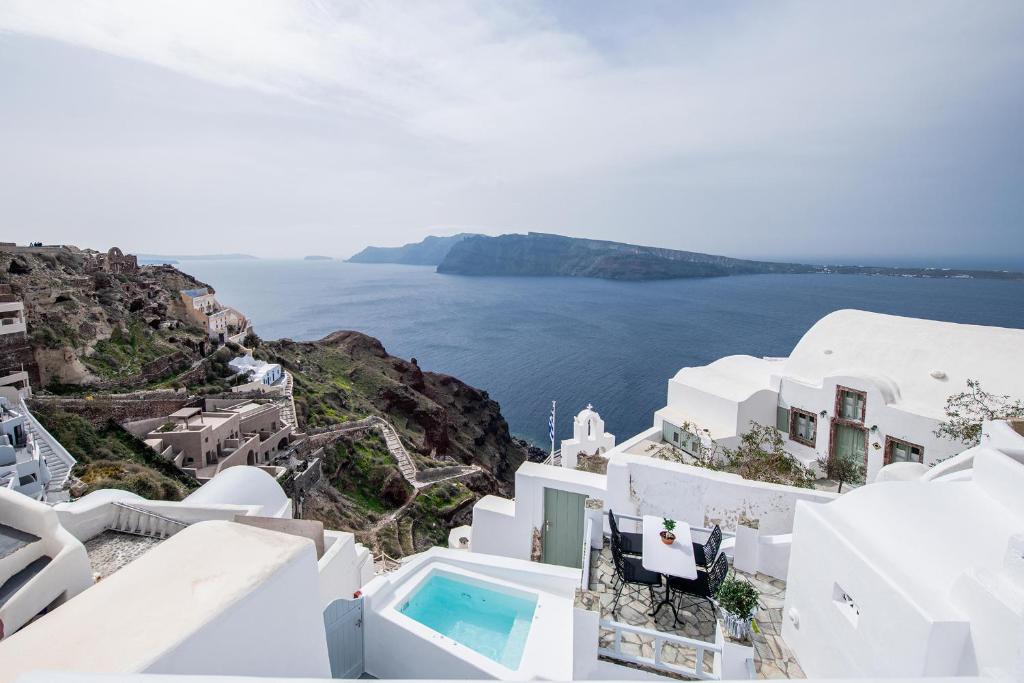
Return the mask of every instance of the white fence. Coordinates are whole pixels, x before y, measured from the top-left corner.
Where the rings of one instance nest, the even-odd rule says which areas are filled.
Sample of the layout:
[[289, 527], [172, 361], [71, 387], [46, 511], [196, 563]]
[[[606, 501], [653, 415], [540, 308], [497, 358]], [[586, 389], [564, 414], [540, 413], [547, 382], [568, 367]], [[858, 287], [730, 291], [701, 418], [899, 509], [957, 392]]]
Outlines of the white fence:
[[[611, 647], [599, 647], [598, 651], [600, 655], [613, 659], [672, 673], [691, 678], [709, 680], [719, 680], [720, 676], [713, 665], [709, 671], [705, 666], [705, 653], [711, 653], [718, 656], [720, 661], [723, 647], [721, 642], [712, 643], [663, 632], [648, 628], [602, 619], [600, 623], [600, 629], [614, 633]], [[653, 658], [623, 651], [622, 633], [634, 633], [646, 640], [653, 640]], [[675, 661], [666, 661], [664, 656], [666, 643], [677, 650], [694, 650], [694, 663], [692, 667], [683, 665]], [[637, 653], [641, 652], [641, 648], [634, 646]]]

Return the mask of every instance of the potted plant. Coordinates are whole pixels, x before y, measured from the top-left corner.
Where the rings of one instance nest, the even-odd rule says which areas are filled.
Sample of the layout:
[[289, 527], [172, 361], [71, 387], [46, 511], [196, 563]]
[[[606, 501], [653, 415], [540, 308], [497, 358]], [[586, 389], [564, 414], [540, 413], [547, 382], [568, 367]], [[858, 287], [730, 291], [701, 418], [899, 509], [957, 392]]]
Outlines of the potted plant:
[[660, 536], [663, 543], [670, 545], [675, 542], [676, 537], [674, 531], [676, 524], [674, 520], [667, 518], [663, 518], [663, 525], [664, 529], [660, 532]]
[[746, 639], [749, 635], [751, 619], [758, 603], [759, 594], [756, 588], [749, 582], [739, 577], [733, 572], [723, 580], [716, 594], [716, 601], [723, 615], [723, 619], [726, 631], [733, 637], [740, 640]]

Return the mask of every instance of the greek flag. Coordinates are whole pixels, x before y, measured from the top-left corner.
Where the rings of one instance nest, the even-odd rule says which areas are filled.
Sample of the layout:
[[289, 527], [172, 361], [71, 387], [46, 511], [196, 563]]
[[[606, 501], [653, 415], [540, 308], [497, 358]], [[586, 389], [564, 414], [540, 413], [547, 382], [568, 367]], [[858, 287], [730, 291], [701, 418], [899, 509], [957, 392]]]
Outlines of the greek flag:
[[552, 407], [551, 412], [549, 416], [549, 437], [553, 445], [555, 438], [555, 401], [552, 401]]

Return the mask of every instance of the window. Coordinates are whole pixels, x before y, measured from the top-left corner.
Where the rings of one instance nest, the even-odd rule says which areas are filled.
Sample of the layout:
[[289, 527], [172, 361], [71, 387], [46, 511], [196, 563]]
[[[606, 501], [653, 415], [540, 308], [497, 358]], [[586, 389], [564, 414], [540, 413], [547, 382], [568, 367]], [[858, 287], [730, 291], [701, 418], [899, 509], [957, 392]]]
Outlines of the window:
[[816, 423], [817, 417], [812, 413], [794, 408], [790, 410], [791, 415], [789, 435], [791, 440], [811, 447], [815, 447], [816, 433]]
[[836, 413], [841, 419], [862, 422], [864, 422], [866, 402], [866, 393], [844, 387], [837, 387]]
[[886, 442], [884, 464], [889, 464], [895, 462], [923, 462], [923, 447], [898, 439], [887, 437]]
[[778, 430], [784, 433], [788, 433], [790, 425], [790, 411], [787, 409], [780, 406], [777, 409], [777, 421], [776, 426]]

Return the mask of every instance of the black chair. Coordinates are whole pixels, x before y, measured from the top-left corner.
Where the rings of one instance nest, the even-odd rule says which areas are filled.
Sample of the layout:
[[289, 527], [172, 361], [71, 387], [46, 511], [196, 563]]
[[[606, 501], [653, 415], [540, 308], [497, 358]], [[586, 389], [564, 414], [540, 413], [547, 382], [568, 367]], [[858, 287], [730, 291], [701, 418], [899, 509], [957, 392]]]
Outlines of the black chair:
[[627, 555], [642, 555], [642, 534], [630, 532], [621, 532], [618, 528], [614, 513], [610, 509], [608, 514], [611, 533], [613, 544], [617, 541], [622, 552]]
[[617, 610], [617, 606], [623, 590], [626, 586], [630, 586], [636, 597], [646, 586], [651, 600], [651, 606], [655, 604], [654, 586], [661, 586], [661, 575], [643, 568], [641, 559], [637, 557], [629, 557], [624, 554], [613, 536], [611, 549], [616, 576], [617, 586], [615, 597], [611, 610], [613, 616]]
[[668, 589], [678, 597], [677, 609], [683, 609], [682, 601], [685, 596], [695, 598], [687, 606], [699, 605], [700, 607], [711, 606], [713, 612], [713, 604], [711, 600], [726, 577], [729, 570], [728, 560], [725, 554], [721, 554], [708, 572], [698, 570], [696, 579], [686, 579], [678, 577], [668, 577]]
[[719, 526], [715, 525], [708, 538], [703, 544], [693, 543], [693, 549], [696, 566], [707, 568], [714, 563], [721, 545], [723, 536], [722, 532]]

